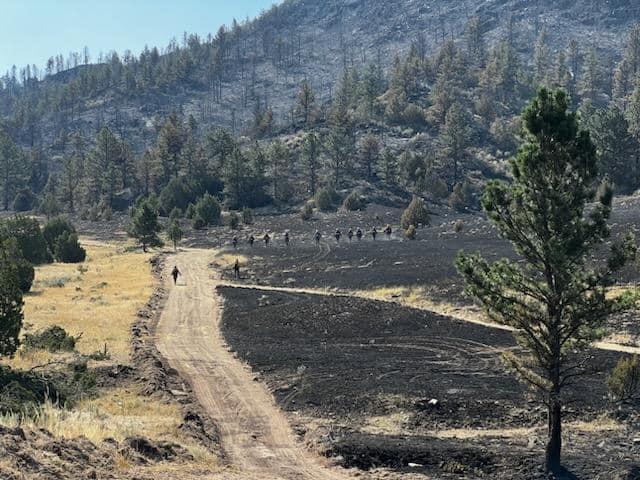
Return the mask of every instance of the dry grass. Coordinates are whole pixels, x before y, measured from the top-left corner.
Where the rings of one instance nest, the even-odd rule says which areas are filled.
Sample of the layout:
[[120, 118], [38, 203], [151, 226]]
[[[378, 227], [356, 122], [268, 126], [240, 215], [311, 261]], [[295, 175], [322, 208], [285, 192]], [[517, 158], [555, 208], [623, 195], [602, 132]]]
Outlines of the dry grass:
[[[149, 262], [151, 254], [128, 250], [126, 243], [103, 244], [82, 239], [88, 253], [86, 263], [78, 265], [55, 264], [38, 267], [32, 293], [25, 297], [25, 322], [30, 332], [58, 324], [74, 336], [83, 334], [76, 347], [79, 352], [86, 354], [103, 349], [106, 342], [110, 358], [109, 363], [128, 363], [130, 351], [130, 328], [135, 319], [137, 311], [148, 301], [155, 285]], [[0, 425], [11, 426], [21, 425], [31, 429], [45, 428], [58, 437], [73, 438], [83, 436], [97, 444], [109, 437], [120, 441], [129, 436], [144, 436], [151, 439], [176, 442], [184, 446], [194, 458], [194, 462], [179, 467], [186, 472], [214, 472], [218, 467], [217, 457], [178, 430], [182, 418], [180, 406], [143, 396], [133, 389], [118, 388], [101, 391], [98, 397], [81, 401], [71, 409], [63, 408], [48, 402], [27, 416], [17, 415], [0, 416]], [[9, 362], [13, 368], [26, 369], [52, 361], [64, 361], [73, 359], [73, 354], [53, 354], [42, 350], [19, 354]], [[133, 468], [123, 456], [117, 460], [117, 470], [128, 471]], [[161, 464], [147, 468], [158, 472], [172, 470], [175, 466]]]
[[[129, 328], [137, 311], [149, 300], [154, 283], [149, 264], [150, 254], [126, 251], [124, 245], [106, 245], [84, 241], [88, 259], [82, 264], [54, 264], [37, 267], [33, 291], [25, 297], [25, 323], [31, 331], [42, 329], [52, 325], [60, 325], [72, 336], [83, 334], [76, 347], [79, 352], [87, 354], [103, 349], [106, 344], [113, 363], [125, 363], [129, 362], [130, 342]], [[30, 352], [25, 355], [18, 355], [10, 363], [17, 368], [29, 368], [34, 365], [38, 365], [58, 356], [42, 352]]]
[[[57, 437], [71, 439], [83, 436], [97, 444], [108, 438], [120, 441], [132, 436], [141, 436], [156, 440], [176, 442], [185, 447], [194, 458], [194, 467], [206, 466], [212, 468], [218, 466], [218, 460], [213, 454], [183, 434], [179, 429], [181, 421], [180, 409], [178, 405], [164, 402], [140, 395], [134, 391], [120, 388], [106, 391], [98, 398], [82, 401], [72, 409], [60, 408], [49, 401], [27, 416], [14, 414], [0, 416], [0, 425], [11, 427], [21, 426], [28, 429], [37, 429], [44, 428]], [[123, 457], [118, 463], [118, 469], [125, 470], [129, 469], [127, 460]]]
[[420, 286], [413, 286], [411, 287], [387, 287], [370, 290], [357, 290], [350, 293], [358, 297], [386, 301], [392, 301], [411, 308], [426, 310], [450, 317], [468, 322], [510, 330], [509, 327], [498, 325], [487, 320], [480, 308], [472, 306], [459, 306], [445, 302], [438, 302], [431, 299], [427, 288]]
[[215, 254], [213, 259], [213, 263], [220, 268], [225, 269], [232, 268], [237, 258], [241, 265], [242, 266], [248, 264], [249, 260], [247, 256], [240, 254], [229, 253], [228, 251], [224, 251], [218, 250]]

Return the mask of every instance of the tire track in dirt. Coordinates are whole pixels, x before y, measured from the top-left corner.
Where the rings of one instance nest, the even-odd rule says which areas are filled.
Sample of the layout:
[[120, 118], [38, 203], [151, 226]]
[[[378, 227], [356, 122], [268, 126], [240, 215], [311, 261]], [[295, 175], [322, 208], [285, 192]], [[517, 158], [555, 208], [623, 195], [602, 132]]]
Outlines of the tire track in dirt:
[[[220, 330], [222, 304], [216, 292], [217, 281], [208, 266], [214, 253], [203, 250], [189, 250], [177, 254], [167, 266], [177, 264], [183, 276], [175, 287], [169, 285], [170, 293], [156, 330], [156, 344], [163, 356], [191, 385], [198, 400], [220, 429], [222, 446], [230, 463], [250, 479], [317, 480], [338, 480], [350, 478], [348, 473], [330, 465], [304, 448], [296, 439], [286, 418], [265, 386], [255, 381], [250, 369], [229, 352]], [[167, 273], [167, 284], [170, 277]]]

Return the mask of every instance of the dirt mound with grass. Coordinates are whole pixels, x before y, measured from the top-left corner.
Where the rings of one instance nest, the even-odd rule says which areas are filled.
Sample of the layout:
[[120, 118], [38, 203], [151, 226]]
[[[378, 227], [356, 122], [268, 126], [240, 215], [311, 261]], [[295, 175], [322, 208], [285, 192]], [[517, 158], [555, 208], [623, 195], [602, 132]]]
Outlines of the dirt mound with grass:
[[154, 442], [143, 437], [129, 438], [122, 442], [108, 439], [97, 445], [84, 438], [70, 439], [56, 438], [44, 430], [28, 431], [18, 428], [8, 428], [0, 426], [0, 477], [7, 480], [16, 480], [26, 478], [36, 478], [44, 480], [77, 479], [152, 478], [154, 476], [124, 475], [118, 472], [118, 465], [127, 464], [131, 466], [140, 466], [167, 462], [178, 464], [192, 460], [191, 454], [178, 445], [165, 442]]

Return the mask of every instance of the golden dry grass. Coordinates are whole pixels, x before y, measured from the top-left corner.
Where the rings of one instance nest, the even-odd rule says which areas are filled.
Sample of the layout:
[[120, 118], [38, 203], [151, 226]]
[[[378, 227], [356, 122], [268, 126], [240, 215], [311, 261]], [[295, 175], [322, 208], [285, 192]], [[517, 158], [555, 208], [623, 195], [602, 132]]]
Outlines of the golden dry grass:
[[[79, 352], [87, 354], [103, 349], [106, 344], [113, 363], [125, 363], [129, 362], [130, 342], [130, 328], [136, 313], [148, 300], [152, 292], [154, 281], [150, 271], [149, 259], [151, 254], [127, 250], [123, 244], [108, 245], [84, 241], [88, 259], [82, 264], [51, 264], [37, 267], [33, 291], [25, 297], [25, 324], [31, 332], [56, 324], [62, 327], [70, 334], [75, 336], [83, 334], [76, 347]], [[27, 368], [44, 363], [59, 356], [40, 351], [19, 354], [10, 362], [15, 368]]]
[[[80, 353], [87, 354], [103, 349], [106, 342], [111, 363], [128, 363], [130, 351], [130, 327], [135, 320], [137, 311], [148, 301], [156, 283], [151, 273], [149, 261], [152, 254], [129, 250], [124, 243], [105, 244], [82, 239], [87, 252], [87, 260], [81, 265], [54, 264], [37, 267], [34, 285], [31, 293], [25, 297], [25, 323], [30, 333], [54, 325], [59, 325], [72, 335], [83, 335], [75, 347]], [[72, 409], [60, 407], [49, 402], [27, 416], [17, 415], [0, 416], [0, 424], [7, 426], [21, 425], [27, 428], [45, 428], [58, 437], [73, 438], [83, 436], [96, 443], [108, 438], [120, 440], [133, 435], [140, 435], [155, 440], [163, 440], [181, 443], [195, 459], [191, 464], [180, 466], [186, 472], [214, 472], [218, 467], [218, 461], [212, 453], [181, 433], [178, 428], [182, 419], [179, 406], [143, 396], [132, 388], [103, 389], [97, 397], [77, 402]], [[25, 369], [44, 364], [52, 360], [63, 362], [73, 358], [73, 353], [55, 354], [43, 351], [31, 351], [17, 355], [8, 362], [14, 368]], [[123, 472], [133, 468], [123, 456], [116, 467]], [[172, 465], [153, 466], [156, 471], [172, 470]]]
[[[399, 286], [397, 287], [386, 287], [369, 290], [357, 290], [350, 293], [358, 297], [386, 301], [392, 301], [411, 308], [427, 310], [443, 315], [463, 320], [469, 322], [487, 325], [497, 326], [486, 319], [481, 309], [474, 306], [460, 306], [445, 302], [438, 302], [431, 299], [429, 293], [428, 288], [421, 286], [413, 286], [409, 287]], [[508, 327], [498, 326], [502, 328], [508, 329]]]
[[249, 260], [247, 256], [240, 254], [236, 254], [228, 251], [216, 250], [213, 259], [213, 263], [218, 267], [224, 269], [228, 269], [232, 268], [237, 258], [241, 265], [242, 266], [248, 264]]
[[[108, 438], [112, 438], [121, 441], [130, 436], [143, 436], [157, 441], [161, 440], [179, 443], [187, 449], [194, 459], [190, 468], [201, 471], [204, 466], [210, 473], [218, 468], [218, 460], [213, 454], [182, 433], [178, 428], [181, 422], [179, 406], [142, 396], [131, 390], [121, 388], [105, 391], [99, 398], [82, 401], [72, 409], [59, 408], [49, 402], [28, 415], [8, 415], [0, 416], [0, 424], [9, 427], [19, 426], [29, 429], [44, 428], [57, 437], [71, 439], [83, 436], [97, 444]], [[131, 466], [125, 457], [118, 457], [116, 461], [118, 470], [127, 471]], [[161, 464], [155, 468], [160, 471], [171, 466]]]

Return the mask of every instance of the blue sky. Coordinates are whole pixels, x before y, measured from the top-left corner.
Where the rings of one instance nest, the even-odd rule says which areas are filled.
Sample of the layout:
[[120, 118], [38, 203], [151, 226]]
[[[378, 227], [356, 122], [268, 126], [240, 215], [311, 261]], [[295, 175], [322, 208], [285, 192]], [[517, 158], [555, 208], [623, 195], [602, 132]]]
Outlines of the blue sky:
[[197, 33], [204, 36], [209, 33], [215, 33], [221, 24], [229, 24], [233, 18], [240, 20], [254, 17], [278, 1], [274, 0], [0, 0], [0, 30], [3, 38], [0, 44], [0, 76], [14, 64], [20, 67], [30, 63], [42, 68], [49, 57], [63, 52], [65, 59], [70, 51], [81, 51], [85, 45], [89, 47], [92, 58], [96, 59], [100, 51], [106, 53], [112, 50], [122, 53], [127, 48], [137, 54], [147, 45], [165, 47], [172, 37], [181, 38], [182, 32]]

